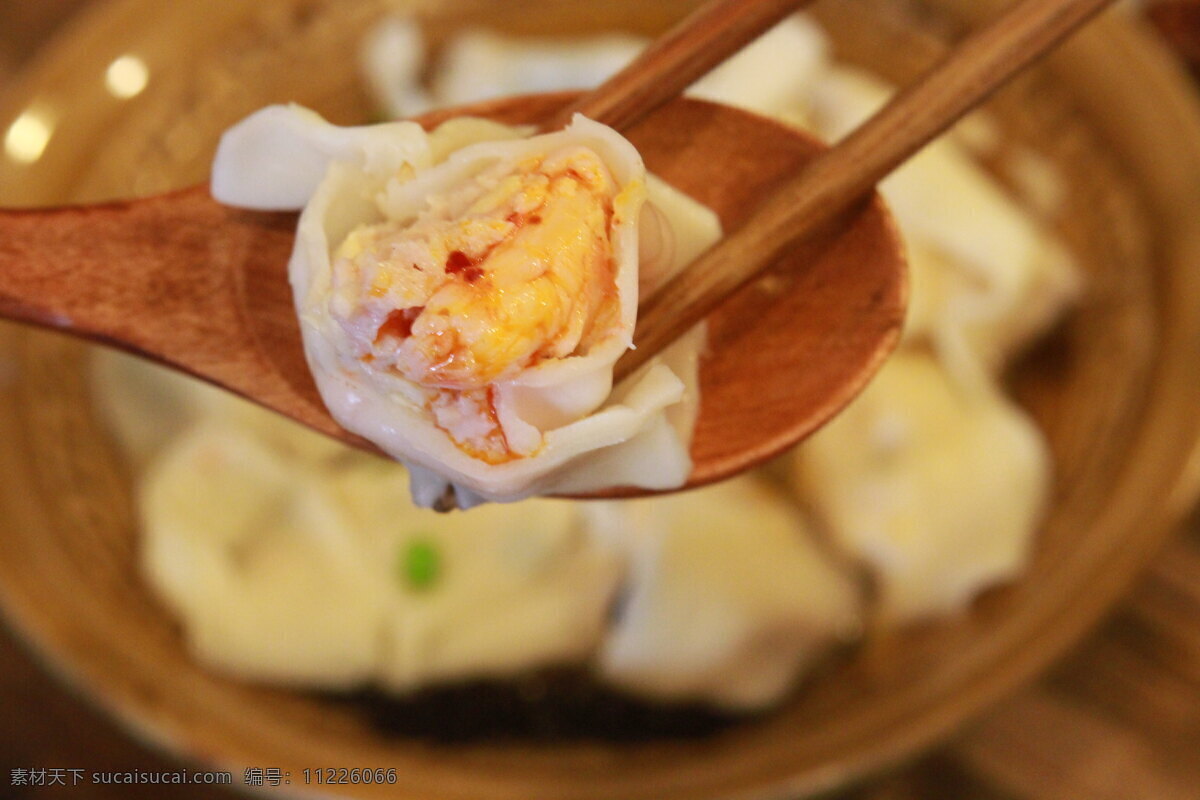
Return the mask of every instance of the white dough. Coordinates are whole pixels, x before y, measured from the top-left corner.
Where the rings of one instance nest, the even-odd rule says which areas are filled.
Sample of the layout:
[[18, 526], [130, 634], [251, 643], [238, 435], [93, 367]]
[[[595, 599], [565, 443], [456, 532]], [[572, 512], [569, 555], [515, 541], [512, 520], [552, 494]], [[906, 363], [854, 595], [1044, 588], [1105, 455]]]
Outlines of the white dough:
[[353, 164], [364, 172], [385, 175], [397, 172], [403, 165], [426, 166], [431, 160], [428, 139], [419, 125], [412, 122], [400, 122], [345, 128], [331, 125], [312, 110], [293, 104], [264, 108], [238, 123], [223, 135], [212, 167], [211, 190], [214, 198], [225, 204], [260, 210], [297, 210], [306, 204], [324, 177], [331, 162], [340, 161]]

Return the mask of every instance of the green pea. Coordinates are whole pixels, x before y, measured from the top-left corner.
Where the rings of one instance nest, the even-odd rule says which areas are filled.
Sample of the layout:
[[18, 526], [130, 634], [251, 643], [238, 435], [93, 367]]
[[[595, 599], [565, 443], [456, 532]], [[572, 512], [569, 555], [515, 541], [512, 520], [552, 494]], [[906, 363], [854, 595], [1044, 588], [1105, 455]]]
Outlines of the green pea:
[[441, 571], [441, 556], [435, 544], [427, 538], [414, 538], [404, 545], [400, 554], [399, 566], [402, 579], [410, 588], [418, 590], [428, 590], [437, 580]]

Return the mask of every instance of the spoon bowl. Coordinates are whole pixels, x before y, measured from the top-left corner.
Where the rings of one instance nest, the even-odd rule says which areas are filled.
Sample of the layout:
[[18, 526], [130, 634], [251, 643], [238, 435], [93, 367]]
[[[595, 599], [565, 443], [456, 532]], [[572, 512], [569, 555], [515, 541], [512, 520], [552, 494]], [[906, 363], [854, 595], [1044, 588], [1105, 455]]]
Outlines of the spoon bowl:
[[[0, 213], [0, 314], [55, 328], [120, 347], [200, 377], [359, 448], [375, 447], [338, 426], [322, 403], [306, 364], [286, 273], [297, 215], [240, 211], [219, 205], [202, 186], [160, 196], [108, 205]], [[840, 219], [834, 233], [789, 252], [767, 276], [735, 293], [709, 319], [709, 346], [701, 361], [701, 407], [692, 445], [693, 469], [686, 488], [723, 479], [772, 457], [820, 427], [860, 391], [898, 341], [906, 297], [904, 262], [898, 232], [877, 196]], [[783, 179], [793, 176], [825, 149], [818, 141], [787, 126], [739, 110], [692, 99], [676, 99], [624, 131], [656, 175], [716, 211], [726, 229], [736, 228]], [[503, 99], [432, 113], [417, 120], [429, 128], [453, 116], [480, 116], [510, 124], [543, 123], [578, 99], [578, 93], [555, 93]], [[603, 496], [634, 496], [646, 490], [617, 487]]]

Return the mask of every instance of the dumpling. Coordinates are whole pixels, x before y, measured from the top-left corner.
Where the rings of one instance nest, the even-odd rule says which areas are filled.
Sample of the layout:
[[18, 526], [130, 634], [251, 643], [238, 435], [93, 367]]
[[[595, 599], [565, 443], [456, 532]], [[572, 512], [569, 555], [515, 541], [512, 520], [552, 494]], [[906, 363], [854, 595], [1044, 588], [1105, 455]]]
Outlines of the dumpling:
[[619, 33], [604, 34], [582, 39], [514, 38], [476, 29], [454, 36], [441, 56], [434, 74], [431, 91], [439, 106], [454, 106], [494, 97], [569, 89], [581, 89], [597, 85], [630, 62], [645, 45], [647, 40], [634, 35]]
[[[413, 122], [364, 129], [334, 129], [303, 110], [272, 108], [254, 115], [225, 134], [214, 168], [213, 192], [223, 203], [257, 205], [262, 190], [241, 191], [281, 168], [260, 168], [258, 158], [280, 138], [280, 150], [310, 161], [324, 156], [329, 166], [303, 211], [290, 271], [307, 357], [323, 399], [336, 420], [410, 466], [414, 499], [430, 506], [452, 487], [462, 508], [486, 500], [509, 501], [535, 494], [630, 485], [663, 490], [681, 485], [690, 471], [689, 447], [695, 404], [697, 335], [681, 341], [612, 392], [612, 367], [631, 342], [639, 289], [639, 229], [648, 182], [637, 150], [611, 129], [578, 116], [564, 131], [527, 138], [498, 134], [494, 123], [456, 123], [427, 137]], [[719, 237], [719, 224], [708, 210], [691, 211], [688, 228], [673, 229], [671, 206], [696, 204], [656, 183], [666, 230], [659, 231], [658, 262], [647, 264], [647, 275], [669, 275], [676, 255]], [[299, 186], [269, 194], [295, 196]]]
[[597, 655], [595, 668], [602, 679], [641, 694], [672, 700], [698, 700], [731, 709], [749, 710], [764, 707], [779, 699], [814, 660], [840, 638], [851, 639], [858, 631], [858, 595], [855, 585], [812, 540], [801, 516], [784, 500], [751, 478], [739, 478], [716, 486], [670, 496], [619, 502], [582, 504], [596, 538], [606, 546], [625, 555], [629, 570], [615, 617]]
[[[949, 367], [966, 376], [980, 363], [993, 373], [1055, 320], [1080, 291], [1080, 279], [1072, 260], [1058, 241], [1000, 188], [951, 135], [934, 141], [884, 180], [879, 187], [909, 241], [911, 300], [904, 336], [905, 342], [932, 342]], [[833, 141], [847, 134], [887, 101], [893, 90], [874, 76], [850, 68], [833, 68], [813, 88], [813, 118], [818, 130]]]
[[331, 526], [321, 484], [314, 474], [296, 468], [256, 437], [220, 421], [202, 421], [171, 443], [147, 472], [139, 493], [143, 533], [140, 552], [143, 574], [168, 606], [181, 618], [190, 650], [201, 660], [235, 674], [288, 684], [348, 687], [365, 682], [374, 674], [379, 657], [379, 633], [389, 609], [389, 586], [364, 570], [364, 546], [339, 526]]
[[[433, 107], [451, 107], [502, 96], [594, 87], [630, 62], [647, 44], [647, 38], [617, 32], [581, 38], [510, 37], [486, 30], [470, 30], [454, 36], [445, 44], [431, 70], [425, 60], [426, 43], [419, 25], [408, 17], [391, 17], [378, 24], [365, 38], [361, 61], [362, 73], [376, 101], [388, 116], [401, 117], [422, 113]], [[427, 71], [433, 74], [429, 87], [421, 79]]]
[[[424, 591], [409, 591], [399, 604], [384, 637], [388, 643], [380, 663], [379, 683], [398, 692], [445, 681], [510, 677], [540, 667], [582, 663], [592, 654], [607, 623], [609, 609], [624, 569], [618, 557], [590, 545], [575, 505], [565, 500], [530, 499], [513, 504], [485, 504], [461, 514], [444, 515], [427, 522], [433, 512], [411, 509], [402, 518], [407, 524], [399, 548], [410, 555], [414, 547], [433, 546], [444, 566], [436, 583]], [[370, 500], [380, 500], [389, 488], [383, 486]]]
[[785, 19], [737, 53], [688, 89], [689, 95], [745, 109], [799, 125], [807, 125], [809, 98], [815, 83], [827, 68], [830, 44], [823, 30], [806, 15], [796, 14]]
[[[467, 31], [449, 39], [429, 71], [424, 62], [426, 46], [419, 24], [409, 18], [392, 17], [371, 30], [364, 43], [362, 71], [376, 101], [389, 115], [399, 117], [423, 112], [430, 108], [455, 106], [501, 96], [595, 87], [632, 61], [650, 40], [622, 32], [566, 39], [509, 36], [482, 30]], [[829, 43], [823, 31], [808, 17], [798, 14], [785, 19], [690, 87], [687, 94], [796, 122], [804, 121], [809, 88], [828, 60]], [[421, 82], [425, 71], [433, 73], [428, 87]]]
[[377, 634], [381, 645], [375, 682], [400, 692], [447, 681], [506, 677], [546, 665], [583, 662], [591, 653], [606, 622], [608, 609], [623, 569], [619, 559], [590, 545], [575, 505], [567, 501], [534, 499], [512, 504], [486, 504], [461, 514], [441, 515], [415, 507], [402, 491], [403, 469], [378, 459], [361, 458], [348, 468], [325, 473], [323, 487], [338, 518], [335, 524], [347, 540], [371, 532], [366, 541], [382, 544], [364, 553], [365, 573], [381, 573], [391, 592], [389, 610]]
[[[506, 677], [549, 664], [577, 663], [588, 658], [599, 640], [624, 566], [618, 556], [591, 545], [574, 506], [564, 501], [532, 500], [510, 505], [487, 505], [463, 514], [441, 515], [414, 507], [404, 494], [404, 469], [384, 460], [346, 450], [340, 460], [308, 464], [291, 460], [286, 449], [222, 418], [206, 418], [190, 427], [154, 461], [141, 488], [143, 574], [181, 620], [190, 648], [199, 660], [236, 675], [294, 685], [348, 688], [371, 684], [402, 691], [450, 680]], [[298, 436], [313, 435], [292, 425]]]
[[881, 618], [892, 623], [960, 610], [983, 588], [1016, 575], [1022, 567], [1047, 500], [1051, 477], [1049, 453], [1040, 434], [1028, 418], [992, 386], [973, 382], [959, 384], [929, 354], [902, 349], [889, 360], [866, 390], [845, 411], [798, 448], [793, 455], [796, 491], [843, 550], [872, 567], [879, 584]]

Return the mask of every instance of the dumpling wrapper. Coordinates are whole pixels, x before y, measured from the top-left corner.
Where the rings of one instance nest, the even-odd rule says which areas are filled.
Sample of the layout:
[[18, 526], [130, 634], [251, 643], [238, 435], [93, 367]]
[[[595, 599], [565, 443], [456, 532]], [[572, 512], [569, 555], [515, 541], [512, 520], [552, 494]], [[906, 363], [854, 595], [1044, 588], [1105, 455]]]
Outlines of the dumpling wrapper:
[[582, 505], [596, 538], [627, 557], [630, 570], [616, 614], [597, 657], [595, 668], [602, 679], [637, 693], [670, 699], [701, 701], [729, 709], [750, 710], [766, 707], [783, 696], [805, 670], [837, 640], [852, 638], [858, 631], [859, 596], [855, 585], [812, 540], [803, 520], [794, 507], [751, 478], [738, 478], [715, 486], [664, 497]]
[[994, 388], [973, 382], [959, 384], [929, 354], [902, 349], [886, 363], [876, 378], [846, 410], [794, 451], [795, 485], [803, 503], [810, 507], [844, 551], [870, 565], [879, 581], [881, 618], [889, 623], [960, 611], [981, 589], [1017, 575], [1024, 564], [1051, 488], [1051, 460], [1042, 436], [1029, 419]]
[[[381, 127], [335, 128], [305, 109], [273, 107], [259, 112], [225, 133], [214, 166], [213, 193], [221, 202], [258, 208], [281, 208], [281, 201], [307, 197], [289, 270], [309, 364], [328, 409], [341, 425], [369, 439], [411, 468], [413, 497], [421, 506], [433, 505], [451, 486], [462, 509], [486, 500], [509, 501], [536, 494], [586, 491], [621, 485], [667, 490], [683, 484], [691, 468], [689, 448], [698, 390], [696, 353], [703, 333], [686, 336], [611, 393], [612, 366], [630, 344], [639, 288], [639, 220], [640, 199], [647, 182], [639, 155], [621, 136], [579, 116], [567, 130], [530, 139], [499, 137], [495, 123], [457, 123], [446, 135], [457, 149], [435, 164], [446, 152], [437, 132], [428, 136], [416, 123], [395, 123]], [[502, 159], [517, 159], [568, 144], [584, 144], [599, 153], [620, 187], [612, 236], [621, 325], [586, 354], [546, 360], [494, 385], [495, 408], [505, 435], [518, 442], [542, 437], [537, 453], [491, 465], [464, 452], [429, 416], [421, 390], [400, 376], [373, 370], [348, 354], [330, 312], [332, 253], [352, 230], [363, 224], [411, 215], [429, 192], [475, 174]], [[646, 246], [660, 253], [645, 273], [665, 277], [684, 262], [681, 256], [705, 248], [721, 235], [715, 215], [659, 182], [650, 182], [651, 204], [658, 208], [660, 241]], [[275, 150], [299, 160], [301, 167], [290, 176], [268, 157]], [[415, 178], [401, 181], [404, 164], [416, 170]], [[265, 192], [259, 185], [273, 180], [287, 184]], [[318, 163], [325, 163], [324, 177], [314, 183]], [[687, 223], [677, 229], [672, 224], [677, 215]]]

